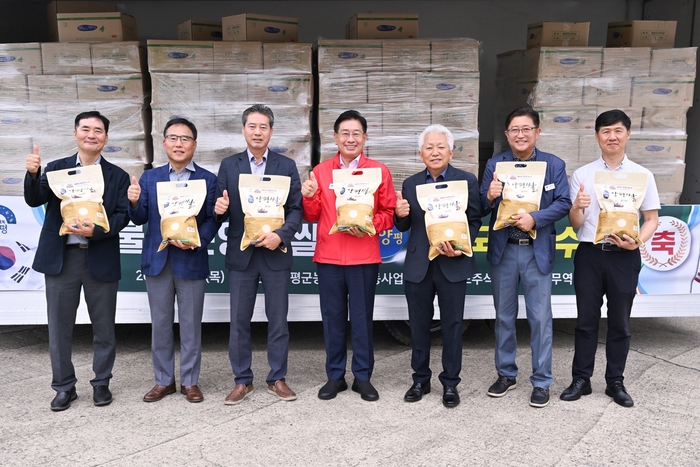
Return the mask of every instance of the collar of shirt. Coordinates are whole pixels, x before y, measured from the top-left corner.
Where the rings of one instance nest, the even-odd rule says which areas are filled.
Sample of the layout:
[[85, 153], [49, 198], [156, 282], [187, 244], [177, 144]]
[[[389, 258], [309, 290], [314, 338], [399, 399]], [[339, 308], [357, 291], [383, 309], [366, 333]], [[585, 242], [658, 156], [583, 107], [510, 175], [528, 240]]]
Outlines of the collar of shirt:
[[516, 162], [522, 162], [531, 161], [533, 162], [537, 160], [537, 148], [535, 147], [531, 156], [527, 159], [523, 160], [519, 158], [513, 153], [513, 161]]
[[346, 166], [342, 157], [339, 152], [340, 164], [340, 168], [343, 169], [354, 169], [358, 167], [359, 162], [360, 158], [362, 155], [362, 153], [359, 155], [354, 159]]
[[[82, 166], [82, 164], [80, 158], [78, 154], [76, 154], [76, 165], [74, 166], [78, 167]], [[99, 165], [101, 161], [101, 154], [97, 159], [93, 165]]]
[[444, 181], [446, 177], [447, 167], [446, 167], [438, 176], [434, 181], [432, 175], [430, 172], [426, 167], [426, 183], [434, 183]]
[[193, 161], [190, 161], [187, 166], [186, 166], [178, 173], [169, 163], [169, 177], [170, 181], [186, 181], [190, 179], [191, 173], [195, 173], [195, 169]]
[[627, 154], [625, 154], [619, 166], [615, 169], [610, 168], [603, 158], [602, 155], [599, 160], [602, 164], [604, 169], [607, 170], [615, 171], [622, 170], [625, 165], [625, 163], [628, 159], [626, 155]]
[[254, 155], [247, 149], [247, 154], [249, 158], [250, 162], [251, 172], [253, 174], [265, 174], [266, 162], [268, 157], [269, 149], [266, 149], [261, 159], [261, 163], [257, 163]]

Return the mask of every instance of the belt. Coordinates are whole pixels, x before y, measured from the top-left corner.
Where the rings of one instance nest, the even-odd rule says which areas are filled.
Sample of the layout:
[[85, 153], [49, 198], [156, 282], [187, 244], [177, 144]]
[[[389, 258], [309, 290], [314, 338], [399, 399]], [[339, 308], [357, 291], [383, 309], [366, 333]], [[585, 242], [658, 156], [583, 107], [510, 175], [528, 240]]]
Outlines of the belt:
[[67, 244], [66, 247], [67, 249], [71, 249], [75, 248], [80, 249], [86, 249], [88, 248], [88, 244], [86, 243], [74, 243], [72, 244]]
[[528, 246], [533, 244], [533, 240], [530, 238], [519, 239], [517, 238], [511, 238], [509, 237], [507, 241], [508, 243], [517, 245], [522, 246]]
[[621, 252], [626, 250], [622, 248], [610, 243], [592, 243], [591, 245], [595, 248], [603, 251], [616, 252]]

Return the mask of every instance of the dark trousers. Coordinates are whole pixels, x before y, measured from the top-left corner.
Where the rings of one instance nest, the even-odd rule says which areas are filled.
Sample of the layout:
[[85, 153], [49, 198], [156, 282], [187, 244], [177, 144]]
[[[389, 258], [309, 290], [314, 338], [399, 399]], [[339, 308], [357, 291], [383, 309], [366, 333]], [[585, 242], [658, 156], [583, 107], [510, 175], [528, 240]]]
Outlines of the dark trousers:
[[572, 368], [572, 378], [590, 379], [593, 373], [598, 340], [598, 332], [604, 295], [607, 300], [608, 331], [606, 338], [606, 357], [607, 363], [605, 377], [607, 384], [624, 380], [623, 375], [629, 350], [631, 336], [629, 326], [630, 317], [641, 265], [640, 250], [624, 251], [603, 251], [585, 242], [578, 245], [574, 260], [574, 274], [573, 278], [577, 305], [577, 325], [575, 331], [575, 353]]
[[433, 301], [437, 292], [443, 340], [442, 357], [443, 370], [439, 375], [439, 379], [444, 386], [457, 386], [461, 380], [459, 376], [462, 363], [462, 325], [464, 313], [466, 288], [466, 281], [450, 282], [444, 275], [437, 261], [431, 261], [425, 278], [419, 283], [405, 281], [405, 293], [407, 301], [411, 333], [412, 354], [411, 365], [414, 371], [413, 382], [424, 384], [430, 382], [432, 373], [429, 366], [431, 342], [430, 333], [430, 326], [434, 313]]
[[[72, 338], [82, 287], [93, 331], [93, 370], [96, 376], [89, 382], [94, 386], [109, 385], [116, 353], [115, 320], [118, 282], [99, 282], [94, 280], [89, 271], [87, 261], [87, 249], [70, 247], [65, 252], [62, 270], [58, 275], [45, 275], [49, 340], [49, 348], [52, 370], [52, 388], [57, 392], [68, 391], [75, 386], [77, 380], [72, 362]], [[103, 267], [119, 267], [118, 264]]]
[[253, 382], [251, 331], [250, 323], [253, 315], [259, 281], [262, 281], [265, 294], [265, 311], [268, 322], [268, 334], [267, 349], [270, 371], [266, 379], [268, 385], [285, 378], [287, 372], [289, 337], [287, 318], [288, 312], [288, 294], [290, 270], [273, 270], [269, 268], [261, 251], [254, 251], [247, 269], [243, 271], [230, 270], [230, 326], [229, 357], [236, 384], [249, 384]]
[[370, 381], [374, 365], [373, 342], [373, 311], [379, 264], [371, 264], [344, 266], [317, 263], [320, 306], [322, 315], [326, 353], [326, 372], [329, 380], [341, 380], [345, 374], [347, 355], [347, 341], [346, 328], [349, 315], [351, 330], [351, 341], [353, 353], [351, 369], [357, 381]]

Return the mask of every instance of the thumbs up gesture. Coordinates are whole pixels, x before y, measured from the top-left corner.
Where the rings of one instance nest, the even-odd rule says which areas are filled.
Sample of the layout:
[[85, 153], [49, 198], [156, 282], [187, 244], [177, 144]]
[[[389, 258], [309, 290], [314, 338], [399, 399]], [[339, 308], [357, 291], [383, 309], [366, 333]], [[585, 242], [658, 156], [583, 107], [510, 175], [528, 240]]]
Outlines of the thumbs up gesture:
[[39, 149], [37, 145], [33, 145], [33, 153], [28, 155], [26, 159], [26, 168], [29, 173], [35, 178], [38, 173], [41, 166], [41, 160], [39, 154]]
[[499, 181], [496, 171], [493, 174], [493, 179], [489, 185], [489, 189], [487, 193], [487, 198], [489, 203], [493, 203], [493, 201], [502, 195], [503, 187], [503, 182]]
[[395, 214], [397, 218], [401, 219], [407, 217], [410, 213], [410, 206], [407, 200], [403, 199], [402, 193], [397, 191], [396, 193], [397, 201], [395, 210]]
[[222, 196], [218, 198], [215, 204], [214, 210], [215, 214], [219, 215], [223, 215], [228, 211], [229, 205], [229, 198], [227, 190], [224, 190]]
[[132, 208], [136, 207], [140, 197], [141, 192], [141, 188], [136, 177], [132, 176], [130, 185], [127, 192], [127, 196], [130, 202], [131, 202]]
[[314, 172], [312, 171], [309, 178], [302, 185], [301, 192], [304, 197], [313, 197], [318, 189], [318, 183], [316, 180]]
[[589, 207], [591, 203], [590, 193], [589, 195], [585, 190], [584, 183], [581, 183], [577, 194], [572, 207], [575, 209], [585, 210], [585, 208]]

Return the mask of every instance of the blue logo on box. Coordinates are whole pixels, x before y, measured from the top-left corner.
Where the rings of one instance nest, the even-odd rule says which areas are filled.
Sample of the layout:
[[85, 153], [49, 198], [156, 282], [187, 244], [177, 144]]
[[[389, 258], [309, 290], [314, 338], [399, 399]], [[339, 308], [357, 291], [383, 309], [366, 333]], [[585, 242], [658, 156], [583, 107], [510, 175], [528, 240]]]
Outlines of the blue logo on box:
[[103, 148], [103, 152], [110, 153], [114, 153], [122, 151], [122, 147], [116, 146], [106, 146]]
[[342, 52], [338, 54], [338, 58], [343, 59], [353, 59], [358, 57], [359, 56], [357, 53], [349, 52]]
[[267, 33], [271, 34], [275, 34], [280, 32], [280, 29], [278, 28], [268, 26], [263, 30]]
[[183, 59], [188, 57], [190, 55], [184, 52], [172, 52], [168, 54], [168, 58], [175, 59]]
[[437, 85], [436, 84], [436, 89], [442, 91], [451, 90], [457, 87], [455, 86], [457, 85], [446, 83], [441, 83]]
[[282, 154], [286, 153], [288, 150], [288, 148], [284, 147], [271, 147], [270, 149], [274, 152], [276, 152]]
[[77, 27], [78, 30], [84, 32], [90, 32], [96, 30], [98, 27], [95, 25], [90, 25], [84, 24], [86, 25], [81, 25]]
[[392, 25], [379, 25], [377, 28], [378, 31], [384, 32], [388, 32], [392, 31], [396, 29], [396, 27]]
[[573, 119], [572, 117], [558, 116], [553, 119], [553, 122], [558, 123], [567, 123], [572, 121]]
[[269, 91], [274, 92], [285, 92], [289, 90], [290, 89], [286, 86], [269, 86], [268, 89]]
[[217, 38], [222, 38], [222, 32], [220, 31], [212, 31], [211, 34], [212, 37]]
[[650, 145], [645, 147], [645, 150], [651, 152], [659, 152], [664, 150], [665, 148], [662, 146]]
[[117, 90], [118, 88], [117, 86], [109, 85], [102, 85], [97, 88], [97, 90], [100, 92], [112, 92]]
[[573, 58], [565, 58], [560, 60], [560, 64], [565, 65], [574, 65], [579, 63], [579, 59]]
[[2, 182], [5, 184], [18, 184], [22, 183], [23, 180], [21, 178], [13, 177], [10, 177], [2, 179]]
[[8, 117], [1, 120], [0, 119], [0, 123], [5, 124], [17, 124], [21, 123], [21, 119], [17, 118]]
[[672, 93], [672, 90], [667, 88], [658, 88], [656, 89], [652, 90], [653, 94], [662, 95], [666, 95]]
[[0, 56], [0, 62], [4, 63], [9, 62], [15, 61], [16, 59], [16, 57], [15, 56], [7, 55], [5, 56]]

